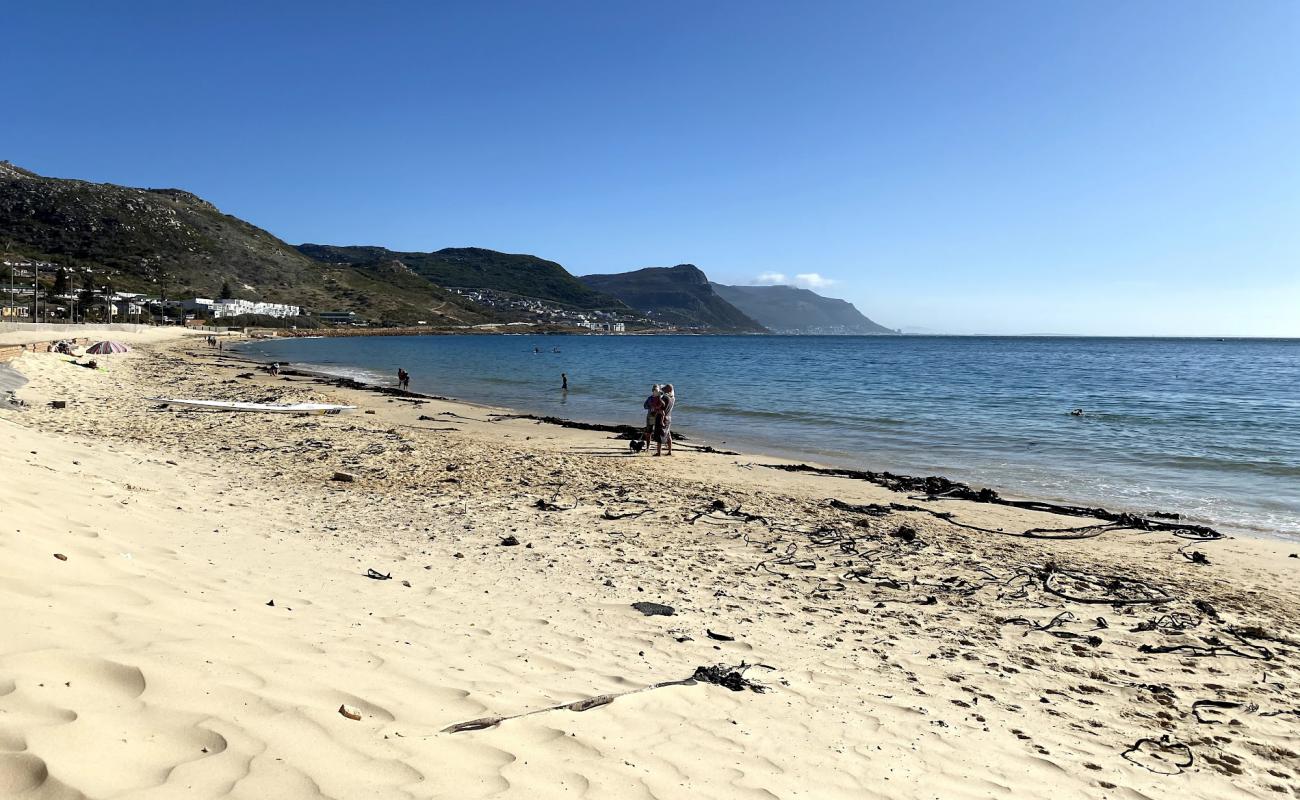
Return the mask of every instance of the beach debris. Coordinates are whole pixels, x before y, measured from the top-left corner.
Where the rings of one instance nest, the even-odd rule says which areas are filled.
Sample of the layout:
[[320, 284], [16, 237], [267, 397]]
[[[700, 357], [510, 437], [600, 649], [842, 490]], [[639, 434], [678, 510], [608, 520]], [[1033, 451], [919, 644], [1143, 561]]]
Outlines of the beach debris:
[[889, 534], [891, 537], [896, 538], [906, 543], [910, 543], [916, 540], [918, 535], [916, 530], [910, 526], [906, 525], [902, 525], [897, 529]]
[[566, 511], [575, 509], [578, 504], [576, 498], [571, 505], [565, 506], [558, 502], [558, 497], [553, 500], [547, 500], [540, 498], [535, 501], [534, 506], [540, 510], [551, 511]]
[[735, 641], [735, 637], [733, 636], [721, 633], [717, 633], [711, 630], [706, 628], [706, 633], [709, 638], [714, 640], [728, 642]]
[[[1098, 647], [1104, 642], [1100, 637], [1093, 635], [1086, 635], [1058, 629], [1064, 624], [1077, 621], [1075, 615], [1068, 611], [1056, 615], [1053, 619], [1041, 625], [1022, 617], [1006, 618], [998, 621], [1002, 624], [1024, 625], [1028, 628], [1023, 635], [1027, 636], [1033, 632], [1043, 632], [1060, 639], [1079, 639], [1083, 640], [1092, 647]], [[1100, 625], [1098, 627], [1108, 627], [1108, 625]], [[1101, 617], [1097, 621], [1104, 621]]]
[[455, 724], [442, 729], [442, 733], [457, 733], [481, 730], [497, 727], [505, 718], [501, 717], [485, 717]]
[[342, 703], [337, 710], [339, 714], [353, 721], [360, 721], [362, 717], [362, 714], [360, 710]]
[[1280, 644], [1284, 644], [1293, 647], [1300, 647], [1300, 642], [1282, 637], [1276, 636], [1270, 634], [1262, 628], [1257, 626], [1230, 626], [1227, 630], [1230, 634], [1238, 638], [1245, 639], [1261, 639], [1271, 641]]
[[705, 445], [694, 448], [696, 452], [711, 454], [715, 454], [731, 456], [738, 456], [742, 454], [734, 451], [721, 450], [709, 445]]
[[391, 573], [385, 574], [371, 568], [367, 568], [366, 577], [375, 580], [391, 580], [392, 577]]
[[1253, 713], [1259, 710], [1257, 704], [1214, 700], [1197, 700], [1192, 705], [1192, 712], [1198, 723], [1205, 724], [1221, 724], [1225, 721], [1216, 717], [1222, 716], [1222, 711], [1231, 710], [1240, 710], [1246, 713]]
[[[811, 570], [815, 568], [817, 562], [812, 559], [804, 559], [796, 558], [799, 546], [796, 542], [790, 542], [783, 553], [768, 559], [759, 562], [753, 569], [757, 570], [763, 570], [788, 579], [790, 574], [773, 569], [774, 566], [790, 566], [798, 569]], [[767, 552], [772, 552], [773, 548], [769, 548]]]
[[273, 599], [270, 599], [265, 605], [269, 607], [274, 607], [275, 603]]
[[852, 504], [832, 498], [827, 502], [830, 507], [845, 511], [876, 516], [885, 516], [893, 513], [894, 509], [889, 506], [875, 503], [863, 505]]
[[740, 504], [728, 510], [727, 504], [722, 499], [715, 499], [707, 508], [690, 516], [685, 520], [690, 524], [694, 524], [700, 520], [712, 523], [717, 523], [737, 521], [746, 523], [753, 522], [760, 522], [767, 525], [772, 523], [764, 516], [741, 511]]
[[1167, 520], [1169, 515], [1162, 514], [1163, 519], [1156, 519], [1156, 514], [1142, 515], [1115, 512], [1100, 508], [1063, 505], [1037, 501], [1007, 499], [990, 489], [976, 489], [966, 484], [938, 476], [921, 477], [838, 468], [823, 468], [801, 464], [758, 464], [764, 467], [791, 472], [800, 472], [865, 481], [892, 491], [915, 494], [912, 499], [929, 501], [942, 500], [959, 500], [995, 504], [1065, 516], [1089, 517], [1102, 520], [1105, 524], [1063, 529], [1035, 529], [1019, 533], [984, 528], [953, 521], [950, 513], [915, 507], [891, 506], [896, 510], [922, 511], [965, 528], [986, 532], [1035, 538], [1090, 538], [1108, 530], [1128, 529], [1169, 532], [1180, 538], [1207, 541], [1223, 539], [1225, 535], [1209, 527]]
[[331, 480], [337, 482], [355, 482], [355, 477], [352, 473], [338, 471], [333, 473]]
[[[529, 414], [488, 414], [492, 423], [518, 419], [535, 421], [540, 424], [549, 424], [567, 428], [606, 432], [618, 434], [615, 438], [626, 439], [641, 439], [644, 435], [644, 429], [627, 425], [613, 425], [578, 422], [552, 416], [540, 416]], [[673, 435], [674, 442], [688, 440], [688, 438], [674, 430]]]
[[402, 582], [401, 580], [401, 585], [407, 588], [411, 588], [411, 583], [407, 580], [403, 580]]
[[508, 547], [513, 546], [518, 546], [520, 543], [516, 536], [512, 534], [503, 538], [498, 542], [498, 546], [504, 546]]
[[1050, 561], [1043, 569], [1036, 571], [1045, 591], [1069, 601], [1087, 604], [1131, 605], [1144, 604], [1158, 604], [1170, 602], [1174, 599], [1164, 590], [1137, 579], [1114, 575], [1092, 575], [1065, 569]]
[[1193, 606], [1207, 616], [1213, 619], [1219, 619], [1219, 616], [1214, 606], [1207, 601], [1198, 599], [1193, 601]]
[[609, 520], [618, 520], [630, 518], [637, 518], [654, 510], [648, 507], [632, 510], [625, 507], [616, 510], [612, 507], [607, 507], [602, 514], [603, 518]]
[[576, 712], [583, 712], [612, 703], [616, 695], [605, 694], [583, 699], [566, 705], [565, 708]]
[[692, 676], [692, 680], [704, 683], [721, 686], [735, 692], [749, 690], [759, 694], [765, 692], [769, 687], [753, 682], [745, 677], [745, 672], [756, 666], [773, 669], [765, 665], [749, 664], [742, 662], [738, 665], [732, 666], [721, 664], [709, 666], [698, 666]]
[[671, 616], [675, 614], [675, 609], [670, 606], [654, 602], [640, 601], [630, 605], [636, 610], [647, 616]]
[[1192, 751], [1187, 744], [1172, 740], [1166, 733], [1158, 739], [1144, 738], [1138, 740], [1121, 754], [1124, 759], [1156, 774], [1169, 775], [1181, 774], [1185, 768], [1190, 767], [1194, 761]]
[[1238, 644], [1229, 644], [1215, 636], [1204, 636], [1205, 645], [1184, 644], [1168, 645], [1156, 645], [1144, 644], [1138, 647], [1139, 652], [1147, 654], [1179, 654], [1191, 657], [1216, 657], [1226, 655], [1235, 656], [1251, 660], [1271, 661], [1274, 657], [1272, 651], [1265, 647], [1251, 644], [1238, 636]]
[[54, 553], [53, 556], [57, 559], [61, 561], [68, 561], [68, 556], [64, 554], [60, 553]]
[[1183, 612], [1173, 612], [1153, 619], [1144, 621], [1131, 628], [1131, 632], [1139, 632], [1156, 631], [1177, 633], [1194, 628], [1200, 625], [1201, 619]]
[[49, 402], [49, 407], [55, 409], [63, 409], [67, 407], [67, 401], [61, 400], [54, 400]]
[[614, 694], [599, 695], [571, 702], [522, 712], [506, 716], [490, 716], [454, 724], [442, 729], [440, 733], [456, 733], [476, 731], [496, 727], [506, 721], [548, 712], [563, 710], [582, 712], [607, 705], [619, 698], [672, 686], [691, 686], [703, 683], [722, 686], [736, 692], [748, 690], [761, 694], [770, 688], [747, 679], [744, 673], [755, 666], [770, 670], [775, 668], [762, 664], [747, 664], [743, 662], [735, 666], [720, 664], [709, 666], [698, 666], [692, 676], [684, 679], [668, 680]]
[[376, 411], [372, 409], [368, 409], [364, 411], [364, 414], [371, 415], [375, 415]]

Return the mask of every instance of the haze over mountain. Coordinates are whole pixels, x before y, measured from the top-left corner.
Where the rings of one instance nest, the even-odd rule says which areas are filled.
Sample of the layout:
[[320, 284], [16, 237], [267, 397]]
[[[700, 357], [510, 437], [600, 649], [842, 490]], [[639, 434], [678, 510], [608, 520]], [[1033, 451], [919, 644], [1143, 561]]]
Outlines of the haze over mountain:
[[717, 294], [705, 274], [694, 265], [680, 264], [669, 268], [646, 268], [625, 273], [586, 275], [579, 279], [599, 291], [613, 296], [656, 320], [679, 326], [734, 332], [764, 332], [766, 328]]
[[774, 333], [813, 334], [893, 334], [897, 332], [871, 320], [859, 312], [853, 304], [841, 299], [823, 297], [810, 290], [786, 285], [754, 286], [731, 286], [714, 283], [712, 287], [718, 295]]

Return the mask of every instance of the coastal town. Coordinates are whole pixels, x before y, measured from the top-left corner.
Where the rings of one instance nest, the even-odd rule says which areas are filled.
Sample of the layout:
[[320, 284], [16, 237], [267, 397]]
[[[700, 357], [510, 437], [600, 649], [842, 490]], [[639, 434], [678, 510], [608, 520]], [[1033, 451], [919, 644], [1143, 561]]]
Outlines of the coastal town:
[[[9, 255], [0, 259], [0, 319], [13, 322], [67, 322], [206, 325], [217, 321], [254, 323], [367, 328], [381, 323], [349, 309], [314, 310], [298, 305], [231, 297], [178, 297], [114, 290], [112, 272], [87, 268], [72, 269], [55, 262]], [[499, 315], [507, 324], [567, 328], [590, 333], [621, 333], [638, 329], [664, 329], [670, 327], [629, 309], [617, 310], [573, 309], [560, 304], [486, 288], [454, 288], [456, 294]]]

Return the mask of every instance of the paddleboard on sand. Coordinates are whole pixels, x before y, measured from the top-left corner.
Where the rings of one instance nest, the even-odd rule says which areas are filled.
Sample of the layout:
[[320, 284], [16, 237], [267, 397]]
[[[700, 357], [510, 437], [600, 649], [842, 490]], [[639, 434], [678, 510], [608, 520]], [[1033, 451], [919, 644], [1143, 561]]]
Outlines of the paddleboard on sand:
[[165, 404], [169, 406], [176, 406], [214, 410], [250, 412], [301, 414], [335, 414], [355, 410], [356, 406], [314, 403], [272, 404], [245, 402], [186, 399], [155, 397], [148, 400]]

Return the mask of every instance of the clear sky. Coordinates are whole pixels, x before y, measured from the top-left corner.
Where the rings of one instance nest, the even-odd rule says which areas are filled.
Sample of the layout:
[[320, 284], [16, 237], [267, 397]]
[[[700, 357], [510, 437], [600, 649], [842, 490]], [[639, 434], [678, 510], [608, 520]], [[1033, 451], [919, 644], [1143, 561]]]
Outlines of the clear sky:
[[849, 300], [883, 325], [940, 332], [1300, 336], [1300, 1], [1139, 2], [610, 2], [65, 2], [7, 3], [0, 17], [0, 157], [47, 175], [190, 190], [288, 240], [427, 250], [470, 245], [550, 257], [579, 274], [694, 262], [719, 282], [800, 281]]

